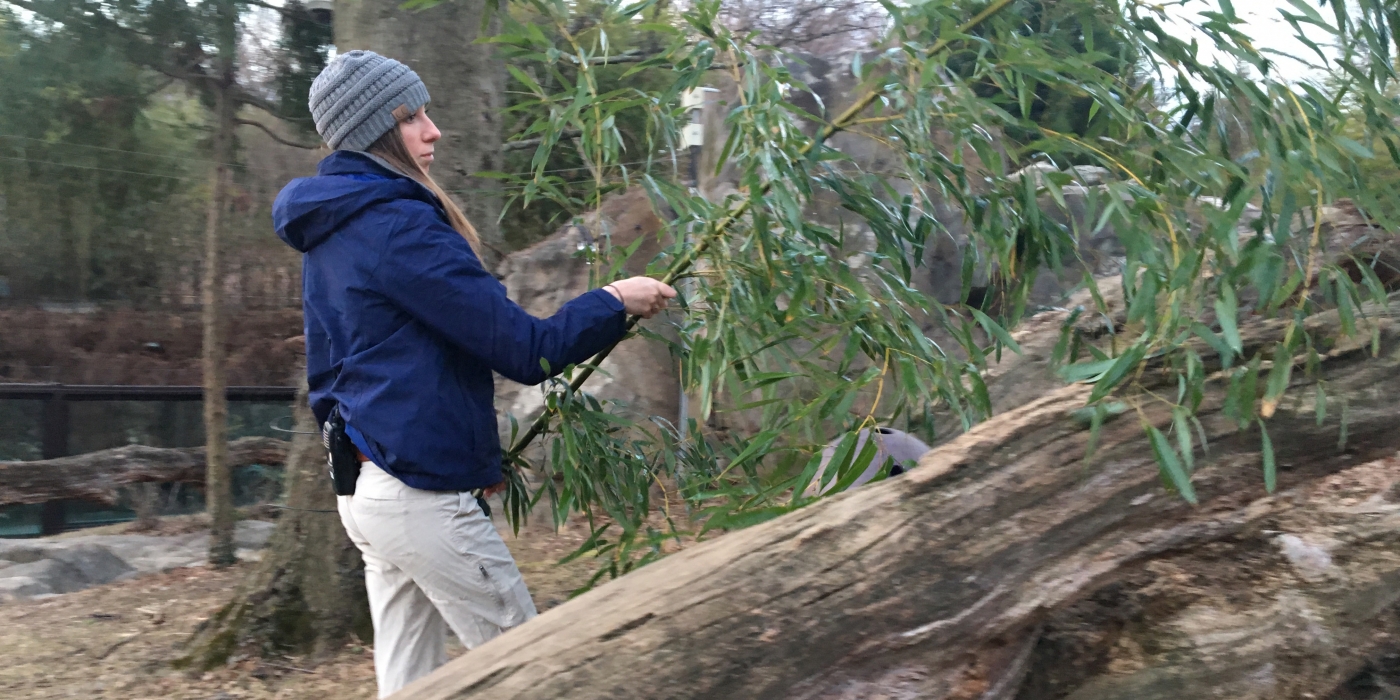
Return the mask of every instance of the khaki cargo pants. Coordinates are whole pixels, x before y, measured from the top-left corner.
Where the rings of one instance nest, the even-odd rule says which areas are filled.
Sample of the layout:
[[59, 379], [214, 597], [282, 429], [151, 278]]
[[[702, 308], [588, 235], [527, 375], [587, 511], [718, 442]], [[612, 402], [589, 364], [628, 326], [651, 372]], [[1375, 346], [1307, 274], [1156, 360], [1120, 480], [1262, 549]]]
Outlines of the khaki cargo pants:
[[374, 629], [374, 658], [380, 698], [384, 698], [446, 663], [445, 638], [448, 626], [469, 650], [536, 616], [536, 608], [508, 549], [471, 494], [434, 492], [411, 488], [370, 462], [364, 462], [354, 496], [339, 496], [338, 508], [345, 530], [363, 555], [367, 591]]

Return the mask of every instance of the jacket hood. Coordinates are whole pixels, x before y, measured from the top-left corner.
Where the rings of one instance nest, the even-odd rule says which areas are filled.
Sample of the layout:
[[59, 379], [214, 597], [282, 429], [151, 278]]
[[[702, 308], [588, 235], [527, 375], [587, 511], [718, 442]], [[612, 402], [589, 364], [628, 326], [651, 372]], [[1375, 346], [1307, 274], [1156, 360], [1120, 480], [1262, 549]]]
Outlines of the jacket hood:
[[368, 207], [384, 202], [402, 199], [416, 199], [436, 204], [430, 192], [417, 182], [379, 164], [368, 154], [350, 151], [335, 151], [319, 162], [317, 176], [293, 179], [277, 196], [272, 211], [274, 227], [279, 237], [290, 246], [304, 253], [316, 247], [347, 222]]

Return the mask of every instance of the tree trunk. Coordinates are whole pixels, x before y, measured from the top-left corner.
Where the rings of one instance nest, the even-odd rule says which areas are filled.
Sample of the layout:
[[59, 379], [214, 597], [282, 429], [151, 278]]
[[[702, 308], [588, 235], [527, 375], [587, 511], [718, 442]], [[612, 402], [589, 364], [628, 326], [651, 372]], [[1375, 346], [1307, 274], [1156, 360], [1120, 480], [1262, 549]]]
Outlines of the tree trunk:
[[[443, 188], [458, 201], [489, 249], [482, 251], [488, 269], [494, 268], [504, 247], [497, 221], [502, 205], [501, 183], [496, 179], [473, 177], [476, 172], [502, 170], [502, 123], [505, 69], [491, 44], [474, 43], [481, 34], [486, 0], [456, 0], [419, 11], [404, 10], [402, 0], [336, 0], [334, 19], [337, 50], [368, 49], [407, 63], [425, 81], [431, 96], [430, 113], [443, 135], [431, 174]], [[488, 36], [500, 22], [492, 20], [487, 29]]]
[[[1075, 416], [1091, 389], [1082, 385], [1053, 388], [929, 452], [910, 473], [823, 501], [785, 517], [700, 544], [580, 597], [466, 655], [393, 697], [406, 699], [649, 698], [948, 698], [993, 700], [1227, 698], [1238, 699], [1349, 698], [1341, 688], [1373, 659], [1400, 649], [1400, 502], [1394, 453], [1400, 445], [1395, 397], [1400, 388], [1400, 326], [1391, 313], [1373, 310], [1379, 328], [1380, 357], [1370, 357], [1369, 338], [1338, 344], [1321, 363], [1332, 406], [1322, 425], [1314, 413], [1312, 383], [1297, 376], [1288, 403], [1267, 423], [1279, 461], [1278, 492], [1266, 495], [1261, 477], [1260, 436], [1221, 415], [1222, 388], [1209, 392], [1200, 412], [1210, 452], [1196, 455], [1197, 507], [1164, 490], [1140, 420], [1165, 428], [1171, 415], [1160, 401], [1106, 423], [1093, 460], [1084, 460], [1090, 432]], [[1242, 328], [1247, 346], [1277, 340], [1283, 327], [1271, 323]], [[1004, 379], [1047, 368], [1029, 352]], [[1324, 335], [1337, 329], [1335, 313], [1308, 319]], [[1041, 324], [1044, 333], [1057, 332], [1062, 315]]]
[[98, 170], [94, 168], [89, 175], [90, 186], [73, 199], [70, 221], [75, 237], [75, 257], [74, 262], [77, 274], [76, 289], [76, 300], [81, 301], [88, 301], [92, 292], [93, 252], [93, 235], [96, 224], [95, 207], [95, 198], [99, 196]]
[[[61, 499], [75, 499], [115, 505], [121, 498], [123, 489], [129, 485], [147, 483], [181, 483], [204, 486], [208, 470], [205, 448], [155, 448], [137, 444], [68, 457], [22, 462], [0, 462], [0, 505], [41, 503]], [[224, 451], [226, 468], [234, 468], [256, 464], [271, 466], [284, 464], [289, 444], [272, 438], [253, 437], [233, 441]]]
[[202, 357], [204, 422], [207, 449], [206, 501], [211, 523], [209, 561], [216, 567], [230, 566], [237, 561], [233, 538], [235, 521], [232, 499], [231, 473], [227, 455], [228, 418], [227, 413], [225, 323], [222, 294], [222, 231], [231, 172], [227, 164], [232, 160], [235, 101], [228, 95], [228, 85], [221, 84], [215, 91], [215, 129], [213, 155], [215, 162], [206, 222], [202, 288], [203, 353]]
[[368, 643], [373, 638], [363, 578], [363, 564], [359, 552], [348, 539], [336, 513], [336, 500], [325, 473], [326, 457], [306, 395], [305, 372], [300, 373], [302, 387], [293, 410], [296, 431], [286, 464], [287, 504], [261, 562], [234, 597], [198, 631], [185, 662], [201, 670], [221, 665], [235, 652], [265, 655], [292, 653], [320, 654], [337, 648], [353, 633]]

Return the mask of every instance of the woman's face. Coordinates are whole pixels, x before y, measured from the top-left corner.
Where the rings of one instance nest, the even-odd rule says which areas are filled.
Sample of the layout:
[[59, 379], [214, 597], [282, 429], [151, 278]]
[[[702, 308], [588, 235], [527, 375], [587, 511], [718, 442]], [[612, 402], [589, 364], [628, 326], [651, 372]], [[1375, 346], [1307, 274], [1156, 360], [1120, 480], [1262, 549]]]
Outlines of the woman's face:
[[441, 138], [441, 133], [427, 115], [425, 107], [420, 107], [416, 112], [399, 123], [400, 132], [409, 152], [426, 173], [429, 169], [434, 159], [434, 143]]

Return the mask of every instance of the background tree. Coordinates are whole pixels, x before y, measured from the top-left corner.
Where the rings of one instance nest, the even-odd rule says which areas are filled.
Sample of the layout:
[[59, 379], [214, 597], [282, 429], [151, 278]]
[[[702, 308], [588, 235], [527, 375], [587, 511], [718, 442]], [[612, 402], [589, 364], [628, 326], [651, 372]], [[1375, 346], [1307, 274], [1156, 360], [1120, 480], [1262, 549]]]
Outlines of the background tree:
[[492, 44], [476, 40], [494, 33], [495, 22], [484, 21], [487, 3], [481, 0], [442, 3], [428, 9], [408, 9], [398, 0], [339, 0], [335, 13], [335, 39], [338, 50], [368, 49], [400, 60], [412, 67], [426, 83], [432, 97], [429, 112], [444, 135], [439, 147], [443, 157], [435, 159], [433, 176], [445, 190], [459, 200], [487, 248], [488, 267], [497, 260], [504, 247], [498, 220], [503, 203], [500, 181], [477, 174], [501, 171], [505, 71]]
[[300, 135], [309, 140], [318, 139], [311, 116], [308, 97], [312, 83], [326, 65], [329, 48], [334, 45], [334, 30], [330, 12], [308, 10], [304, 3], [292, 1], [286, 4], [279, 13], [280, 29], [277, 38], [277, 49], [274, 56], [275, 66], [274, 80], [278, 101], [279, 115], [290, 124], [295, 126]]
[[181, 664], [203, 669], [220, 666], [236, 653], [270, 656], [285, 654], [324, 654], [337, 649], [354, 634], [369, 643], [373, 638], [360, 554], [345, 534], [336, 514], [336, 498], [325, 482], [326, 458], [315, 419], [306, 397], [305, 370], [295, 375], [301, 386], [293, 411], [295, 432], [284, 473], [286, 504], [264, 557], [240, 587], [232, 600], [218, 611], [197, 632]]
[[754, 43], [788, 51], [802, 51], [827, 57], [834, 57], [842, 53], [870, 49], [880, 38], [890, 15], [881, 3], [867, 0], [738, 0], [722, 4], [718, 11], [718, 22], [737, 35], [750, 35]]
[[[236, 149], [236, 127], [243, 123], [258, 126], [275, 136], [264, 124], [239, 118], [239, 109], [249, 105], [277, 116], [277, 104], [239, 83], [240, 21], [248, 5], [240, 0], [221, 0], [197, 4], [171, 0], [149, 4], [124, 0], [77, 3], [12, 0], [13, 4], [111, 51], [125, 64], [150, 71], [183, 84], [211, 113], [208, 144], [209, 194], [205, 212], [201, 288], [205, 433], [207, 444], [206, 502], [211, 518], [210, 561], [224, 567], [235, 561], [231, 474], [226, 454], [228, 425], [225, 368], [226, 344], [223, 260]], [[319, 45], [308, 52], [325, 51]]]
[[66, 301], [123, 301], [141, 304], [157, 299], [168, 279], [162, 265], [171, 249], [193, 241], [185, 232], [194, 219], [181, 215], [203, 169], [198, 148], [203, 115], [167, 78], [127, 61], [121, 51], [93, 33], [71, 31], [40, 16], [29, 22], [19, 22], [8, 5], [0, 5], [0, 182], [5, 205], [0, 227], [0, 275], [8, 279], [11, 296]]
[[213, 103], [214, 133], [211, 154], [215, 162], [205, 230], [202, 289], [203, 325], [203, 402], [207, 457], [206, 501], [211, 523], [209, 560], [215, 566], [229, 566], [237, 561], [233, 536], [235, 520], [232, 497], [232, 474], [227, 455], [228, 420], [225, 361], [226, 355], [226, 314], [222, 296], [224, 231], [233, 156], [235, 122], [238, 103], [229, 88], [236, 86], [237, 8], [230, 0], [216, 0], [209, 6], [215, 19], [212, 30], [215, 53], [210, 60], [212, 70], [201, 73], [207, 80]]

